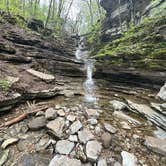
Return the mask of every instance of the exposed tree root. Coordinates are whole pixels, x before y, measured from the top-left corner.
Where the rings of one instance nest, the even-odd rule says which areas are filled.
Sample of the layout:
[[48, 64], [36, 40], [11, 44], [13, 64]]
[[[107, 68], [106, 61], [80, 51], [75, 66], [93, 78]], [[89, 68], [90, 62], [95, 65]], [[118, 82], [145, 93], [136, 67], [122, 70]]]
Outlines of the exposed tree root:
[[7, 127], [19, 122], [23, 120], [29, 116], [30, 115], [32, 115], [40, 111], [44, 111], [49, 107], [47, 106], [43, 107], [42, 107], [35, 109], [37, 110], [31, 111], [33, 112], [24, 113], [21, 115], [20, 115], [17, 117], [6, 122], [2, 125], [1, 124], [0, 128], [5, 127]]

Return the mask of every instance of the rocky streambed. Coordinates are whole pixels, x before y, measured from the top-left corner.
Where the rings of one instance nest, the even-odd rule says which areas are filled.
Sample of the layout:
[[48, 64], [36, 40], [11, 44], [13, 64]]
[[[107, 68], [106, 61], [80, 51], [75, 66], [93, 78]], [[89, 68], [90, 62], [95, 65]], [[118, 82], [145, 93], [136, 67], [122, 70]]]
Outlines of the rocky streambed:
[[[82, 85], [85, 80], [84, 64], [75, 59], [73, 44], [69, 41], [65, 43], [61, 43], [58, 39], [45, 39], [39, 34], [35, 34], [30, 31], [24, 30], [17, 26], [7, 22], [2, 19], [0, 22], [0, 165], [11, 166], [77, 166], [81, 165], [116, 166], [122, 165], [127, 166], [143, 165], [146, 166], [163, 166], [166, 162], [165, 155], [166, 157], [166, 117], [166, 106], [164, 102], [165, 98], [165, 85], [161, 90], [156, 100], [157, 91], [145, 88], [144, 83], [142, 87], [137, 87], [135, 82], [139, 83], [139, 79], [134, 79], [135, 83], [131, 84], [133, 77], [128, 77], [117, 73], [118, 79], [122, 76], [127, 80], [131, 80], [130, 84], [125, 81], [118, 81], [111, 76], [109, 71], [105, 72], [98, 67], [95, 73], [95, 78], [94, 82], [96, 86], [94, 96], [97, 102], [93, 104], [87, 104], [84, 100], [85, 93]], [[114, 79], [114, 82], [110, 81]]]
[[[0, 140], [1, 144], [0, 153], [0, 164], [8, 166], [36, 166], [40, 165], [45, 166], [60, 166], [65, 165], [69, 166], [88, 165], [96, 165], [100, 166], [111, 165], [115, 166], [124, 165], [122, 166], [146, 165], [163, 166], [166, 162], [165, 158], [166, 154], [166, 149], [165, 114], [165, 104], [155, 99], [156, 92], [146, 89], [117, 85], [112, 85], [108, 82], [101, 80], [95, 80], [95, 82], [98, 87], [96, 91], [97, 103], [93, 105], [89, 105], [85, 103], [83, 98], [82, 81], [84, 81], [78, 78], [74, 85], [75, 90], [78, 89], [79, 93], [71, 93], [75, 91], [70, 90], [64, 95], [59, 95], [53, 99], [33, 101], [20, 105], [14, 109], [11, 110], [10, 114], [1, 114], [1, 118], [0, 123], [2, 124], [26, 112], [31, 112], [37, 109], [41, 111], [30, 115], [21, 121], [14, 124], [8, 127], [1, 127], [0, 132]], [[72, 86], [70, 83], [70, 87], [72, 90]]]

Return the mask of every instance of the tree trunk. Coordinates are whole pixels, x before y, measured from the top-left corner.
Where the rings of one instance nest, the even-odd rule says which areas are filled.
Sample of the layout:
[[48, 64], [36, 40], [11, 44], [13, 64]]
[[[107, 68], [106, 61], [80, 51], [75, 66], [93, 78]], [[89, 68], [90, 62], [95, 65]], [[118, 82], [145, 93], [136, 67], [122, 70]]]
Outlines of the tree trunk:
[[98, 0], [96, 0], [97, 6], [98, 6], [98, 10], [100, 18], [101, 18], [102, 14], [101, 6], [100, 5], [100, 1]]
[[33, 15], [33, 17], [36, 17], [37, 10], [37, 6], [40, 4], [40, 0], [35, 0], [34, 10]]
[[59, 19], [61, 16], [61, 14], [63, 6], [63, 0], [59, 0], [58, 9], [57, 15]]
[[89, 9], [91, 20], [91, 26], [93, 26], [93, 18], [92, 5], [92, 0], [88, 0], [87, 3]]
[[45, 29], [47, 26], [48, 22], [50, 18], [51, 10], [53, 0], [50, 0], [49, 6], [48, 13], [45, 25]]
[[122, 27], [121, 14], [121, 0], [119, 0], [119, 8], [118, 6], [119, 12], [119, 22], [121, 29], [121, 33], [123, 31]]
[[67, 19], [68, 16], [72, 5], [74, 0], [71, 0], [70, 4], [68, 8], [66, 16], [65, 15], [64, 23], [66, 23]]
[[25, 16], [25, 0], [23, 0], [22, 4], [23, 16]]
[[6, 0], [5, 3], [6, 9], [8, 14], [10, 15], [9, 2], [9, 0]]

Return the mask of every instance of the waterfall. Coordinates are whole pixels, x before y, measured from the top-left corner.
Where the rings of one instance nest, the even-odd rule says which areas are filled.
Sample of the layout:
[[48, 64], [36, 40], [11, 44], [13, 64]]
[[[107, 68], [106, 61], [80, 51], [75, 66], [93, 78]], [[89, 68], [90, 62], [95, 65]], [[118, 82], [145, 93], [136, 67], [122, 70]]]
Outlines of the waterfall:
[[87, 72], [87, 76], [86, 80], [83, 85], [85, 92], [85, 101], [93, 103], [96, 101], [96, 98], [94, 93], [95, 89], [95, 85], [92, 77], [94, 65], [94, 61], [89, 59], [85, 59], [87, 60], [84, 60], [85, 66]]
[[95, 103], [96, 102], [95, 91], [96, 87], [94, 82], [93, 80], [93, 76], [94, 62], [95, 62], [94, 60], [89, 58], [89, 52], [86, 48], [85, 44], [84, 44], [83, 40], [81, 40], [79, 46], [76, 51], [75, 55], [77, 60], [80, 60], [84, 62], [84, 64], [86, 72], [86, 77], [87, 75], [85, 82], [84, 81], [83, 86], [85, 93], [85, 97], [84, 95], [85, 102], [91, 103]]

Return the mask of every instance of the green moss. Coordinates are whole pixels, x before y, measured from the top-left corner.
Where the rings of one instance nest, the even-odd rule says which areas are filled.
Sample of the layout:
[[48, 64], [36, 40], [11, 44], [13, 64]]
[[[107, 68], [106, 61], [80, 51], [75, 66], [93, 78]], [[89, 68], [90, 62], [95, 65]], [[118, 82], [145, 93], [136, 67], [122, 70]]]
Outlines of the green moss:
[[155, 51], [151, 53], [150, 57], [154, 59], [161, 59], [166, 60], [166, 49], [157, 49], [159, 50], [155, 50]]
[[104, 56], [109, 56], [114, 57], [114, 60], [111, 60], [110, 64], [120, 65], [124, 65], [128, 64], [128, 66], [132, 66], [140, 68], [144, 67], [145, 68], [153, 70], [154, 69], [156, 70], [163, 69], [163, 71], [166, 66], [163, 60], [166, 60], [166, 43], [164, 38], [160, 34], [159, 35], [157, 30], [159, 26], [165, 25], [166, 16], [166, 12], [165, 11], [165, 15], [152, 18], [148, 19], [145, 19], [143, 23], [138, 26], [132, 26], [130, 30], [122, 34], [122, 37], [111, 42], [105, 43], [106, 44], [99, 49], [100, 50], [96, 49], [97, 51], [96, 53], [94, 50], [93, 54], [99, 57]]
[[2, 90], [7, 92], [8, 91], [10, 90], [11, 84], [10, 82], [4, 79], [0, 79], [0, 89], [2, 89]]

